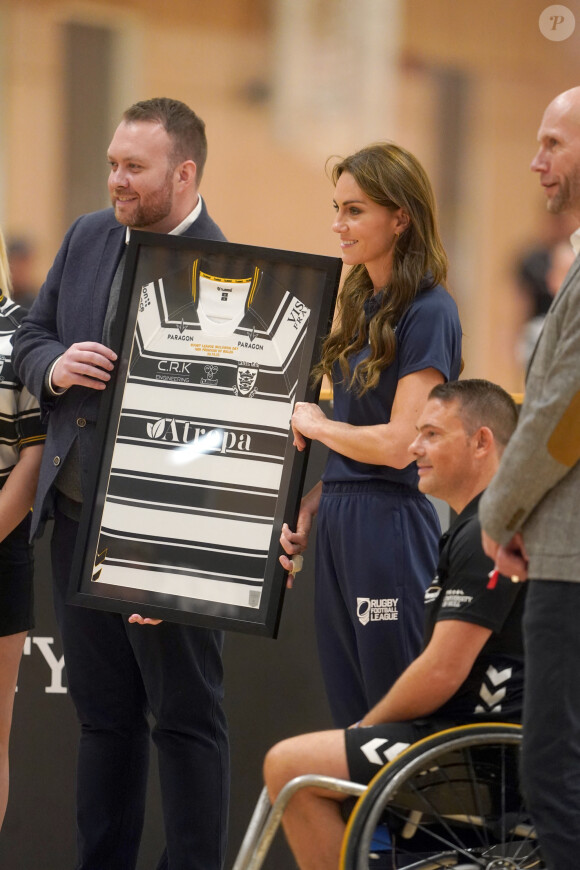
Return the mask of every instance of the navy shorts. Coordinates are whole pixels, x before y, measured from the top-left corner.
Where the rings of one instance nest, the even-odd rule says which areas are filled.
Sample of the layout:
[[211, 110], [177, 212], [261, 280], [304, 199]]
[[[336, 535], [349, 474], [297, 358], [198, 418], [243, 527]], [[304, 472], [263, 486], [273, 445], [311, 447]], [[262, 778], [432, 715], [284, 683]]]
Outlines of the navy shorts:
[[0, 543], [0, 636], [6, 636], [29, 630], [34, 627], [33, 610], [33, 549], [29, 542], [30, 514]]

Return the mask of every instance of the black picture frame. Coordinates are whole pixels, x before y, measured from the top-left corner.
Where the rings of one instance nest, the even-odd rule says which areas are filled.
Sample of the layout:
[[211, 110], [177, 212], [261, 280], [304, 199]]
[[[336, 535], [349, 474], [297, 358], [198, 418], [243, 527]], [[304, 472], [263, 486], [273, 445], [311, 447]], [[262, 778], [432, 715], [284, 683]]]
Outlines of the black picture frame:
[[68, 601], [74, 604], [125, 613], [135, 612], [165, 620], [276, 637], [287, 577], [279, 561], [282, 523], [295, 527], [309, 452], [295, 450], [289, 422], [294, 401], [317, 402], [320, 388], [309, 377], [332, 321], [342, 262], [337, 258], [259, 247], [132, 231], [127, 250], [119, 303], [110, 343], [118, 356], [113, 377], [104, 393], [97, 427], [101, 450], [89, 490], [95, 495], [82, 509]]

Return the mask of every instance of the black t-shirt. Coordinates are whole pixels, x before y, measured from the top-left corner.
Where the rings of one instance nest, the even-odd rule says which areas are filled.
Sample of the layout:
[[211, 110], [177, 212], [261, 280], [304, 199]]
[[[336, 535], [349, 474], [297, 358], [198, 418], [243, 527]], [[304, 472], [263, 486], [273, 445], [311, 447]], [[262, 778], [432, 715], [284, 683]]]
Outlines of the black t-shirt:
[[440, 554], [435, 578], [425, 594], [425, 622], [424, 647], [429, 643], [436, 623], [443, 620], [457, 620], [472, 623], [490, 629], [492, 633], [476, 660], [467, 678], [454, 695], [435, 714], [450, 719], [474, 721], [484, 720], [521, 721], [523, 690], [523, 659], [522, 618], [526, 584], [515, 584], [508, 578], [500, 576], [495, 588], [488, 589], [488, 574], [493, 568], [493, 562], [484, 553], [481, 544], [481, 530], [477, 513], [480, 494], [467, 505], [440, 540]]

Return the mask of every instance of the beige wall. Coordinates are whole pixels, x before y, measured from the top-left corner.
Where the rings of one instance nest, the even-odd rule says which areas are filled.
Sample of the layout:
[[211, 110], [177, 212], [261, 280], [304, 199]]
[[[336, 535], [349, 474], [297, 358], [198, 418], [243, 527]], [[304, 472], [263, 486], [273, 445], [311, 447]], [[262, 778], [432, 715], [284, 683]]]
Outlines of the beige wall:
[[[123, 107], [134, 100], [165, 93], [190, 103], [207, 122], [209, 145], [208, 165], [202, 188], [212, 213], [233, 241], [315, 252], [336, 252], [329, 235], [331, 190], [322, 165], [314, 170], [281, 144], [274, 142], [267, 107], [253, 104], [246, 96], [246, 89], [256, 80], [268, 80], [269, 45], [260, 32], [193, 27], [177, 23], [171, 15], [167, 22], [130, 10], [98, 4], [57, 5], [59, 4], [4, 4], [2, 44], [6, 49], [6, 77], [3, 88], [5, 128], [8, 134], [1, 155], [5, 197], [0, 209], [7, 232], [30, 235], [39, 243], [39, 280], [49, 266], [66, 228], [62, 221], [62, 196], [67, 184], [67, 168], [63, 160], [63, 131], [60, 124], [63, 110], [61, 22], [69, 17], [112, 25], [118, 32], [118, 62], [121, 99], [111, 117], [111, 133]], [[103, 154], [103, 205], [106, 205], [106, 158]]]
[[470, 80], [471, 95], [461, 187], [456, 258], [452, 265], [452, 286], [459, 301], [465, 335], [465, 375], [488, 377], [515, 391], [522, 388], [523, 376], [513, 351], [519, 325], [519, 310], [515, 295], [512, 272], [515, 255], [542, 234], [548, 217], [537, 178], [528, 169], [536, 147], [536, 134], [545, 106], [559, 92], [580, 83], [580, 2], [566, 2], [576, 14], [577, 27], [574, 35], [564, 42], [551, 42], [541, 35], [537, 19], [548, 3], [543, 0], [494, 0], [484, 3], [467, 0], [406, 0], [405, 62], [412, 67], [452, 66], [464, 71]]
[[55, 245], [53, 226], [58, 223], [60, 192], [63, 182], [59, 152], [61, 148], [61, 131], [57, 122], [60, 112], [58, 84], [60, 77], [57, 31], [52, 16], [43, 9], [26, 5], [18, 6], [9, 5], [4, 10], [2, 21], [1, 48], [4, 61], [4, 71], [2, 116], [6, 135], [1, 144], [1, 169], [4, 181], [4, 200], [2, 204], [2, 215], [5, 232], [27, 234], [37, 241], [42, 265], [48, 262]]
[[[212, 213], [233, 241], [335, 255], [339, 252], [330, 230], [332, 190], [325, 176], [322, 155], [345, 148], [322, 124], [311, 126], [297, 148], [296, 136], [278, 137], [271, 92], [277, 75], [273, 0], [178, 0], [165, 5], [153, 0], [119, 0], [115, 3], [4, 2], [0, 2], [0, 27], [2, 120], [0, 214], [6, 231], [30, 234], [39, 245], [38, 278], [47, 270], [63, 235], [62, 202], [67, 183], [61, 119], [63, 103], [61, 22], [70, 18], [96, 21], [116, 29], [116, 83], [111, 132], [122, 108], [134, 100], [166, 93], [189, 102], [207, 122], [210, 153], [202, 190]], [[455, 223], [447, 228], [446, 243], [452, 256], [451, 287], [459, 302], [465, 334], [465, 374], [490, 377], [515, 391], [522, 386], [521, 372], [512, 355], [517, 314], [510, 272], [515, 253], [537, 235], [545, 211], [537, 182], [528, 169], [543, 108], [554, 94], [579, 82], [580, 2], [567, 0], [577, 14], [578, 30], [564, 43], [549, 42], [538, 32], [538, 16], [547, 3], [542, 0], [401, 0], [403, 36], [399, 50], [397, 84], [391, 122], [376, 121], [377, 136], [396, 139], [419, 154], [435, 182], [442, 210], [451, 209]], [[454, 196], [440, 186], [446, 149], [453, 149], [435, 100], [434, 74], [448, 68], [464, 75], [468, 96], [462, 120], [462, 146], [456, 160], [458, 177]], [[362, 74], [355, 52], [345, 50], [351, 37], [344, 33], [345, 65], [342, 69], [340, 49], [333, 59], [348, 86], [340, 126], [350, 132], [347, 147], [362, 147], [356, 112], [356, 88]], [[312, 5], [327, 13], [329, 0], [312, 0]], [[314, 64], [310, 88], [317, 89], [317, 68]], [[102, 167], [90, 168], [106, 176], [105, 158]]]

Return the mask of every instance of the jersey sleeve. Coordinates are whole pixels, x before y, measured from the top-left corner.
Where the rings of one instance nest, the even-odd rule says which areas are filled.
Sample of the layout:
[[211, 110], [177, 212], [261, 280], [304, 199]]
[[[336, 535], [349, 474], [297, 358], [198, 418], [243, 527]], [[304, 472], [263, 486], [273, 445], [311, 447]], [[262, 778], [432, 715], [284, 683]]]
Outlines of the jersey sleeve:
[[513, 584], [509, 578], [500, 576], [497, 585], [492, 589], [487, 588], [489, 572], [493, 569], [493, 561], [486, 556], [481, 547], [480, 533], [478, 524], [470, 524], [455, 539], [450, 555], [449, 568], [449, 576], [451, 580], [443, 591], [436, 621], [449, 620], [463, 621], [482, 626], [497, 634], [501, 631], [520, 590], [519, 584]]
[[18, 392], [17, 405], [16, 427], [18, 438], [18, 449], [20, 450], [26, 447], [44, 443], [46, 436], [46, 426], [41, 422], [39, 404], [26, 387], [22, 387]]
[[400, 321], [397, 328], [397, 336], [399, 344], [399, 379], [409, 374], [429, 368], [437, 369], [446, 380], [454, 380], [459, 377], [461, 365], [461, 327], [456, 303], [443, 287], [438, 286], [430, 290], [422, 291]]
[[41, 402], [43, 407], [43, 416], [52, 409], [57, 398], [46, 394], [44, 388], [46, 375], [52, 363], [68, 349], [60, 338], [58, 322], [59, 296], [69, 254], [77, 230], [84, 220], [81, 216], [69, 229], [52, 266], [32, 308], [25, 318], [22, 325], [14, 332], [12, 362], [17, 376]]

